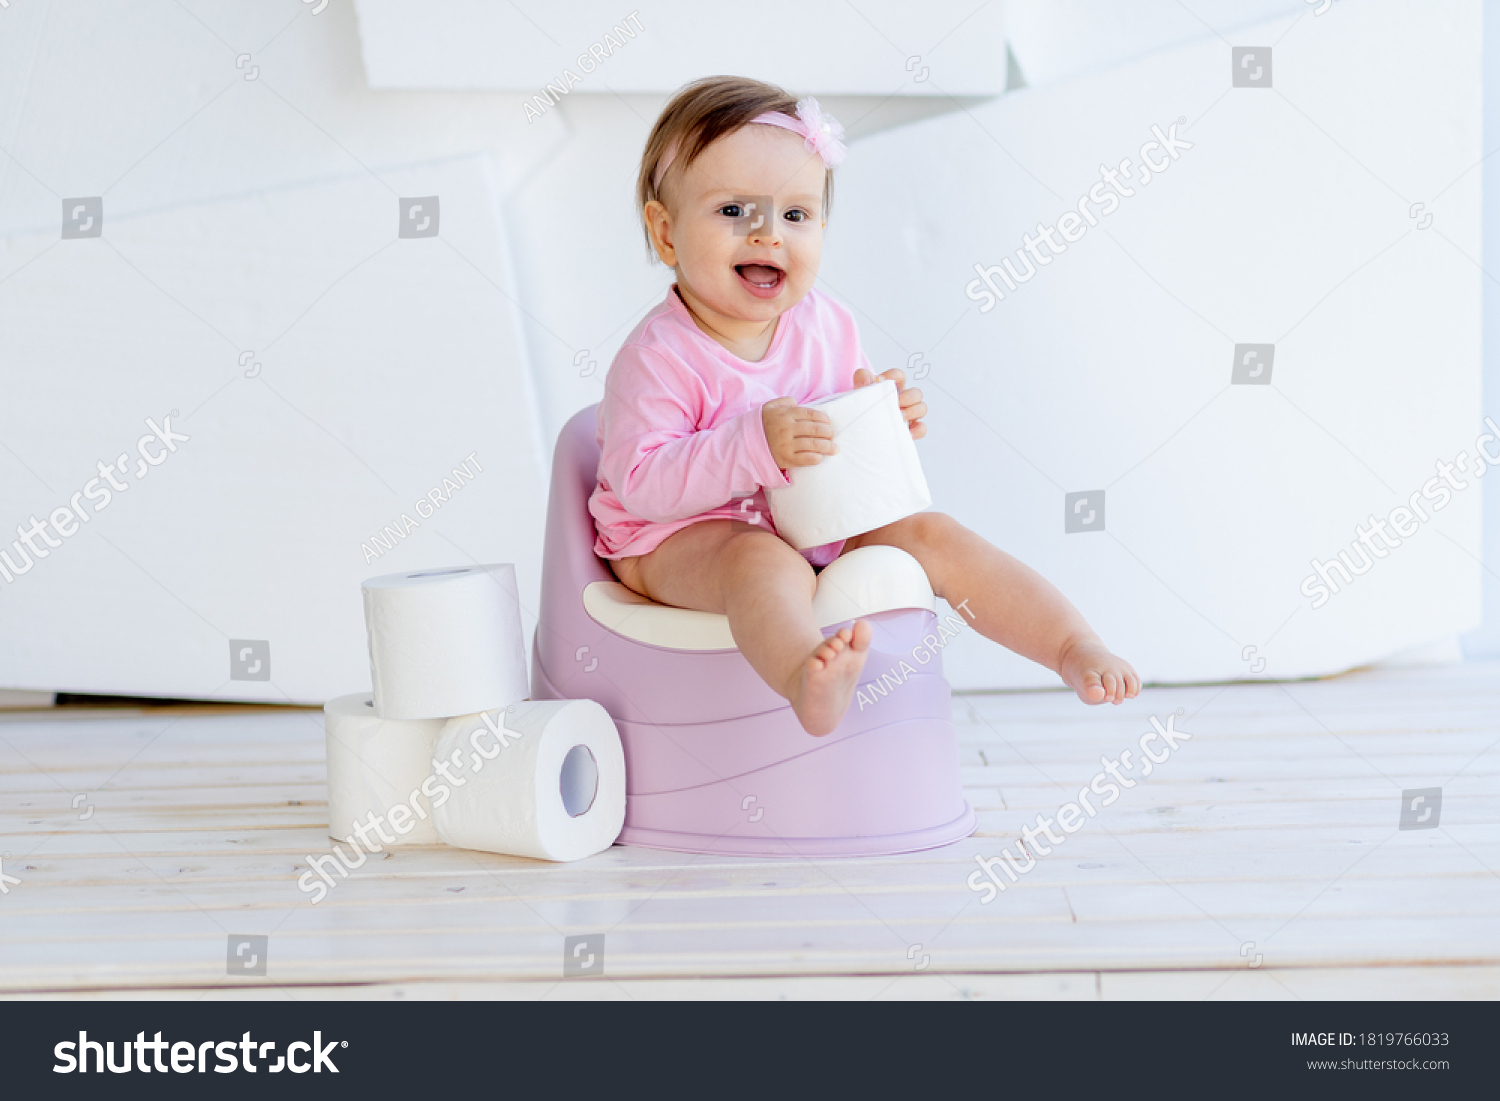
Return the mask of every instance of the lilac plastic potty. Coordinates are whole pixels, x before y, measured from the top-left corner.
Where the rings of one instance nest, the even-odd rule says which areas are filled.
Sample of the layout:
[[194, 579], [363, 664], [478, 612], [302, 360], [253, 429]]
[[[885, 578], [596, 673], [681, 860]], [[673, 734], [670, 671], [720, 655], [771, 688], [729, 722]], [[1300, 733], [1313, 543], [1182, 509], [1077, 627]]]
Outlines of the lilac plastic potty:
[[827, 635], [857, 616], [870, 620], [875, 636], [859, 690], [864, 699], [831, 735], [815, 739], [802, 729], [786, 702], [768, 688], [734, 646], [723, 616], [657, 605], [625, 589], [592, 550], [596, 533], [586, 503], [595, 486], [598, 457], [595, 409], [591, 406], [569, 419], [556, 444], [547, 522], [541, 612], [534, 645], [532, 698], [591, 698], [604, 706], [617, 723], [626, 758], [627, 808], [620, 843], [706, 854], [841, 856], [900, 853], [948, 844], [972, 833], [976, 816], [963, 797], [949, 686], [941, 673], [941, 652], [928, 641], [938, 635], [932, 590], [915, 559], [896, 548], [872, 547], [851, 552], [821, 572], [814, 608]]

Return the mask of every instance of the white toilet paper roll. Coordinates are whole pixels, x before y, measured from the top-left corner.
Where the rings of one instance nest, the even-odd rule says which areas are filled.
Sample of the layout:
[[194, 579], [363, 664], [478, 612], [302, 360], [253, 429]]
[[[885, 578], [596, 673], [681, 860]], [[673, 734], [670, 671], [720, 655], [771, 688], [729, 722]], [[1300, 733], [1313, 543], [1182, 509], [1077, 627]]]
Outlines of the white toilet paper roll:
[[342, 840], [354, 833], [354, 824], [361, 824], [375, 843], [387, 848], [386, 836], [399, 845], [436, 844], [440, 842], [431, 817], [430, 801], [420, 790], [431, 774], [431, 762], [444, 719], [409, 721], [383, 720], [376, 716], [369, 692], [339, 697], [325, 704], [325, 718], [330, 836]]
[[788, 470], [789, 486], [767, 489], [766, 497], [778, 533], [799, 551], [869, 531], [928, 508], [932, 502], [914, 442], [902, 415], [895, 381], [885, 380], [813, 403], [832, 419], [838, 453], [824, 456], [819, 464]]
[[452, 846], [558, 861], [578, 860], [611, 846], [623, 826], [625, 807], [625, 759], [614, 723], [603, 707], [591, 700], [521, 702], [507, 708], [450, 720], [443, 728], [434, 755], [440, 767], [434, 775], [451, 793], [446, 797], [436, 788], [433, 815], [439, 837]]
[[511, 563], [425, 570], [376, 577], [362, 583], [376, 714], [385, 719], [446, 718], [508, 705], [529, 695], [525, 652], [514, 567]]

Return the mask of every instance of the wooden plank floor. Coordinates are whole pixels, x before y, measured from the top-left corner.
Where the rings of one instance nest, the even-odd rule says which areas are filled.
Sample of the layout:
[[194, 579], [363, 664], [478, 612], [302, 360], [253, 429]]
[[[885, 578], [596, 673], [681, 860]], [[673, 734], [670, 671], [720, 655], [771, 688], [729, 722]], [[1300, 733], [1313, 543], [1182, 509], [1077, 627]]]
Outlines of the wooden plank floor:
[[[0, 996], [251, 998], [1249, 998], [1500, 998], [1500, 663], [1360, 672], [1328, 681], [1152, 689], [1122, 708], [1088, 709], [1062, 692], [957, 696], [967, 788], [981, 822], [975, 837], [938, 851], [877, 859], [817, 860], [701, 857], [619, 847], [572, 866], [437, 847], [399, 849], [353, 873], [315, 907], [295, 884], [309, 856], [328, 852], [320, 712], [190, 709], [14, 712], [0, 721]], [[1111, 759], [1136, 746], [1154, 714], [1193, 736], [992, 902], [966, 885], [977, 855], [994, 856], [1040, 813], [1053, 815]], [[605, 934], [602, 979], [561, 978], [564, 936]], [[224, 958], [230, 934], [269, 935], [266, 977], [228, 977]], [[1401, 791], [1442, 788], [1438, 828], [1398, 830]]]

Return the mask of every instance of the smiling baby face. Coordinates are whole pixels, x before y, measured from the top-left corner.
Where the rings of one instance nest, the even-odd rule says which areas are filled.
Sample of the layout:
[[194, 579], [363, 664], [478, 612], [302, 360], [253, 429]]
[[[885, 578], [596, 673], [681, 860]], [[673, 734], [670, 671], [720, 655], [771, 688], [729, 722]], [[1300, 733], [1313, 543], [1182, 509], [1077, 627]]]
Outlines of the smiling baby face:
[[805, 296], [816, 278], [822, 251], [825, 166], [819, 156], [808, 152], [801, 137], [778, 127], [750, 124], [715, 142], [684, 169], [674, 169], [663, 183], [667, 205], [653, 201], [645, 210], [654, 245], [663, 262], [676, 268], [679, 288], [691, 307], [712, 313], [710, 320], [731, 329], [770, 323]]

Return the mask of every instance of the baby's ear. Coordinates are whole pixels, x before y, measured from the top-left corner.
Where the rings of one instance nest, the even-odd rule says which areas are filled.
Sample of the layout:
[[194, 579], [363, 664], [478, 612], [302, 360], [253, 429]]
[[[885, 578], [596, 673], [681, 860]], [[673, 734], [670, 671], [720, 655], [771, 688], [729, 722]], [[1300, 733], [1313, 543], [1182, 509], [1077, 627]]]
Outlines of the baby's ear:
[[676, 267], [675, 249], [669, 241], [670, 225], [670, 213], [666, 205], [658, 200], [652, 200], [646, 204], [642, 213], [647, 237], [651, 247], [659, 260], [668, 267]]

